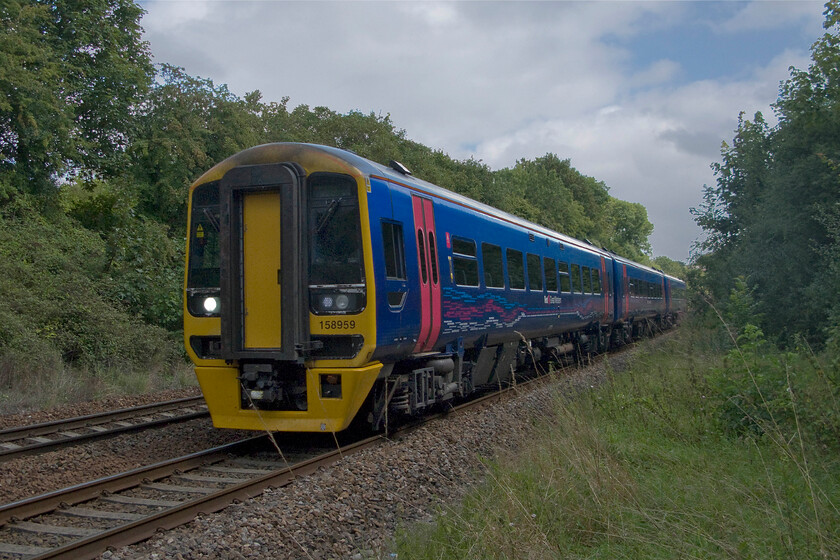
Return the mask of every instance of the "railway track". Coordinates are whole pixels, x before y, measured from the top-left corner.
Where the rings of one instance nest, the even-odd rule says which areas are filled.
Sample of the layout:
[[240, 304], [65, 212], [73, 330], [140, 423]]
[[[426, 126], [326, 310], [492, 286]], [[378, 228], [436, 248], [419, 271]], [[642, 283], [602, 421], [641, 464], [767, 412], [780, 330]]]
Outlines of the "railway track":
[[404, 435], [429, 421], [497, 400], [530, 384], [548, 382], [553, 375], [519, 378], [515, 384], [459, 405], [448, 411], [424, 417], [395, 431], [387, 438], [379, 435], [339, 445], [331, 436], [319, 439], [311, 434], [306, 437], [307, 449], [294, 442], [294, 434], [277, 435], [278, 441], [262, 435], [24, 500], [0, 507], [0, 559], [22, 559], [31, 560], [92, 558], [110, 548], [117, 548], [142, 541], [160, 530], [167, 530], [189, 522], [201, 513], [212, 513], [223, 509], [232, 503], [257, 496], [269, 487], [281, 487], [304, 475], [335, 462], [341, 457]]
[[[345, 456], [389, 440], [380, 435], [354, 441], [338, 446], [333, 438], [323, 438], [319, 447], [306, 449], [281, 443], [278, 449], [268, 435], [261, 435], [223, 446], [13, 503], [0, 507], [0, 559], [22, 559], [31, 560], [92, 558], [110, 548], [125, 546], [144, 540], [159, 530], [167, 530], [189, 522], [198, 514], [219, 511], [232, 503], [259, 495], [265, 488], [286, 486], [297, 476], [308, 474]], [[389, 437], [400, 437], [428, 421], [470, 407], [478, 406], [499, 398], [518, 386], [513, 386], [403, 426]], [[318, 441], [310, 436], [307, 446]], [[285, 447], [282, 455], [276, 450]], [[517, 384], [521, 388], [527, 381]]]
[[120, 434], [139, 431], [158, 426], [209, 416], [203, 397], [190, 397], [175, 400], [44, 423], [0, 430], [0, 462], [27, 455], [49, 451], [83, 442], [110, 437]]

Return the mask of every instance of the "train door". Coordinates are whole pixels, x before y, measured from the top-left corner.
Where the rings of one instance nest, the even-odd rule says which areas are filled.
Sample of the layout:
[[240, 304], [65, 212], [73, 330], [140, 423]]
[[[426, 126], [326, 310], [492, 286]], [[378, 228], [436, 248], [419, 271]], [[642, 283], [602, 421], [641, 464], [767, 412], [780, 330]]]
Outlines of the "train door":
[[611, 279], [605, 257], [601, 256], [600, 263], [600, 287], [603, 296], [604, 314], [602, 320], [601, 319], [602, 324], [610, 324], [612, 321], [612, 317], [611, 300], [612, 294]]
[[302, 358], [301, 349], [309, 339], [308, 324], [308, 294], [305, 280], [308, 245], [303, 235], [306, 214], [303, 170], [291, 164], [267, 164], [232, 168], [222, 179], [220, 188], [221, 232], [220, 268], [222, 352], [225, 359], [253, 358], [296, 361]]
[[281, 200], [279, 191], [249, 193], [242, 196], [242, 262], [243, 276], [242, 280], [243, 304], [243, 349], [270, 348], [282, 348], [281, 311], [281, 284], [279, 276], [282, 268], [281, 255], [282, 240], [281, 235]]
[[416, 195], [412, 195], [412, 203], [414, 218], [415, 239], [418, 253], [421, 306], [421, 324], [420, 333], [414, 351], [419, 352], [430, 350], [439, 336], [441, 324], [441, 291], [439, 273], [439, 264], [437, 252], [437, 241], [435, 229], [433, 201]]

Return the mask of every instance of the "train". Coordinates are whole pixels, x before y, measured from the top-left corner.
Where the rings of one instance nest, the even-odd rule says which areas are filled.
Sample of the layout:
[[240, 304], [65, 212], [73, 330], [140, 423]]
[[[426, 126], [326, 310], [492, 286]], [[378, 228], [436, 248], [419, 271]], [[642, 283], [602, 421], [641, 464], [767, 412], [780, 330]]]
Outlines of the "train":
[[303, 143], [270, 143], [241, 151], [212, 167], [190, 186], [184, 298], [184, 340], [215, 427], [292, 432], [340, 432], [355, 422], [377, 430], [393, 419], [416, 416], [487, 388], [512, 383], [519, 369], [556, 357], [599, 353], [676, 323], [686, 306], [684, 281], [608, 251], [522, 219], [420, 179], [399, 162], [379, 164], [343, 149]]

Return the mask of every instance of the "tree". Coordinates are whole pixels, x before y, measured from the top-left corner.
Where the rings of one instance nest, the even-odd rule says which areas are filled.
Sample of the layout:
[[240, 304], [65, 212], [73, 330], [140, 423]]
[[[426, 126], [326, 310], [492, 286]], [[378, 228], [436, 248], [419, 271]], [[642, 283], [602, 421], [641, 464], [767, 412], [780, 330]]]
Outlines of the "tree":
[[264, 142], [265, 134], [259, 92], [252, 92], [243, 100], [231, 93], [225, 85], [217, 86], [210, 80], [190, 76], [181, 68], [165, 64], [160, 67], [158, 76], [162, 82], [154, 87], [139, 110], [141, 115], [136, 141], [130, 147], [131, 164], [130, 172], [134, 180], [139, 212], [165, 223], [180, 233], [185, 226], [188, 186], [205, 171], [220, 161], [241, 150]]
[[733, 146], [724, 145], [721, 164], [713, 164], [717, 177], [716, 185], [705, 189], [703, 207], [693, 210], [696, 220], [709, 236], [699, 247], [709, 252], [696, 260], [705, 268], [707, 285], [720, 301], [731, 290], [736, 277], [743, 276], [755, 298], [757, 312], [763, 319], [761, 326], [765, 332], [788, 342], [799, 332], [815, 343], [822, 339], [834, 306], [834, 316], [838, 315], [836, 294], [840, 288], [832, 259], [836, 255], [833, 216], [840, 201], [840, 177], [831, 163], [840, 160], [840, 2], [833, 0], [826, 4], [826, 34], [812, 46], [812, 62], [807, 71], [792, 69], [790, 78], [782, 84], [780, 96], [774, 106], [780, 124], [770, 129], [758, 113], [752, 123], [741, 117]]
[[16, 191], [54, 196], [57, 178], [68, 173], [108, 175], [114, 173], [132, 137], [135, 114], [133, 110], [151, 82], [152, 70], [147, 44], [142, 41], [139, 23], [143, 10], [131, 0], [7, 0], [0, 8], [0, 105], [0, 174], [9, 194]]

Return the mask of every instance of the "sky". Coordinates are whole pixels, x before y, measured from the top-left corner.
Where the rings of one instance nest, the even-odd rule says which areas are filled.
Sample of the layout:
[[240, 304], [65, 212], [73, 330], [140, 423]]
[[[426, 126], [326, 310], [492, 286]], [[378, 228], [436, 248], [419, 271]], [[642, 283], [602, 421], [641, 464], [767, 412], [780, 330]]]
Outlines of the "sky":
[[352, 111], [388, 116], [409, 138], [458, 159], [476, 158], [496, 170], [514, 165], [518, 159], [533, 159], [550, 152], [568, 160], [579, 172], [605, 182], [615, 198], [643, 204], [655, 229], [650, 239], [654, 255], [685, 261], [701, 234], [688, 209], [701, 205], [703, 186], [715, 184], [711, 164], [720, 160], [721, 142], [731, 142], [741, 111], [751, 120], [757, 110], [774, 124], [772, 105], [791, 67], [808, 68], [811, 45], [822, 35], [823, 3], [814, 1], [690, 2], [595, 1], [591, 2], [366, 2], [215, 0], [146, 0], [142, 25], [155, 62], [182, 66], [188, 74], [226, 85], [238, 96], [258, 89], [267, 103], [289, 96], [288, 106], [324, 106], [341, 113]]

